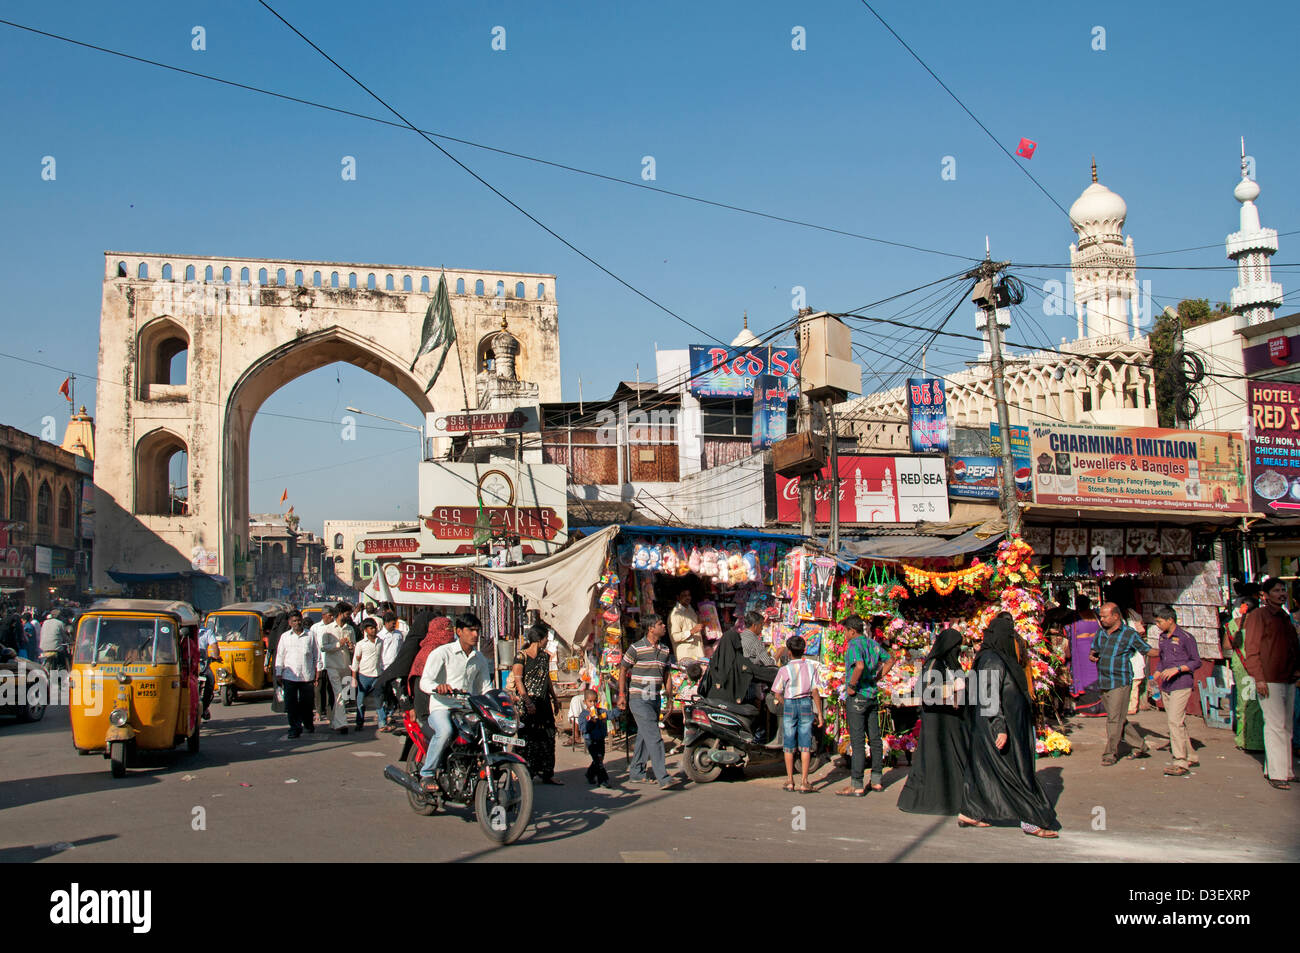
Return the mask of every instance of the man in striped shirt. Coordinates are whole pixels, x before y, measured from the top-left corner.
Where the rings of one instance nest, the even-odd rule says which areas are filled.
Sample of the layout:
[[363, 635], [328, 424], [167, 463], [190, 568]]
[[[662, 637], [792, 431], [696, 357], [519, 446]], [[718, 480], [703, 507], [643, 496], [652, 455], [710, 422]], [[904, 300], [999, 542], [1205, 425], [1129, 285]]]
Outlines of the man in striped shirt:
[[783, 705], [783, 750], [788, 779], [785, 791], [796, 791], [793, 769], [795, 748], [801, 753], [801, 780], [798, 790], [802, 793], [812, 792], [809, 778], [814, 720], [818, 728], [823, 724], [822, 703], [817, 684], [820, 667], [816, 662], [802, 658], [807, 644], [801, 636], [796, 635], [787, 640], [786, 645], [792, 660], [781, 668], [772, 686], [772, 691]]
[[[665, 750], [658, 722], [661, 689], [669, 662], [669, 649], [662, 643], [667, 627], [658, 615], [650, 614], [641, 619], [646, 638], [636, 642], [624, 653], [620, 675], [617, 708], [629, 710], [637, 726], [637, 739], [629, 769], [629, 782], [637, 783], [645, 782], [644, 767], [648, 760], [652, 765], [657, 780], [663, 790], [673, 789], [680, 780], [667, 774]], [[632, 695], [630, 701], [627, 690], [630, 680]]]
[[1113, 765], [1118, 761], [1118, 747], [1121, 737], [1132, 747], [1128, 757], [1134, 759], [1149, 757], [1150, 753], [1135, 723], [1127, 721], [1130, 687], [1133, 677], [1131, 657], [1134, 653], [1149, 654], [1154, 650], [1133, 628], [1125, 623], [1123, 615], [1116, 603], [1108, 602], [1099, 609], [1098, 616], [1101, 627], [1094, 640], [1090, 656], [1097, 666], [1099, 675], [1098, 683], [1107, 717], [1107, 741], [1101, 764], [1106, 766]]

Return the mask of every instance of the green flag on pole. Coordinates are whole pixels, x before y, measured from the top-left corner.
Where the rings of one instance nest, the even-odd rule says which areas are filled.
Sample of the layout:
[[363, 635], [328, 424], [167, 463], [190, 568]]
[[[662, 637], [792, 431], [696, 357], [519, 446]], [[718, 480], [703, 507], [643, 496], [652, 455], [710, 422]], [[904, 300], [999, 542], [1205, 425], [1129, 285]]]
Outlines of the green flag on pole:
[[421, 345], [411, 364], [412, 371], [420, 358], [440, 348], [442, 352], [435, 370], [424, 390], [426, 394], [434, 385], [442, 370], [451, 347], [456, 342], [457, 337], [451, 311], [445, 275], [442, 273], [435, 294], [426, 312], [421, 333]]

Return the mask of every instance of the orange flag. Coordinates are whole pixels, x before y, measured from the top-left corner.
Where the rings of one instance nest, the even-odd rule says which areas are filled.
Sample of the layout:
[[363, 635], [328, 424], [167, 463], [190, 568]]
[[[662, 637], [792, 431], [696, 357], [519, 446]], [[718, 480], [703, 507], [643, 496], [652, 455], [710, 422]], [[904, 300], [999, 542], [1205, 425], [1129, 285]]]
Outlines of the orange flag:
[[294, 507], [290, 506], [287, 512], [287, 515], [291, 515], [290, 516], [294, 514]]
[[287, 501], [287, 487], [282, 494], [280, 502], [283, 503]]
[[59, 389], [59, 391], [70, 403], [72, 400], [70, 391], [71, 379], [69, 376], [62, 384]]

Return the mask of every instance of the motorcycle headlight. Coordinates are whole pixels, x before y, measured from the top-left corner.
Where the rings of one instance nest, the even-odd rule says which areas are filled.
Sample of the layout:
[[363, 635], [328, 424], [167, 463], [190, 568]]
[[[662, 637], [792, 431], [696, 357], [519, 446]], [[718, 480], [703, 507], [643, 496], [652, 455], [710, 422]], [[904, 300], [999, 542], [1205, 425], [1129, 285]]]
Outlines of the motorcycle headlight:
[[111, 711], [109, 718], [110, 724], [118, 728], [126, 726], [129, 716], [128, 711], [124, 709], [119, 708]]
[[498, 715], [495, 719], [497, 726], [504, 734], [517, 734], [518, 721], [514, 718]]

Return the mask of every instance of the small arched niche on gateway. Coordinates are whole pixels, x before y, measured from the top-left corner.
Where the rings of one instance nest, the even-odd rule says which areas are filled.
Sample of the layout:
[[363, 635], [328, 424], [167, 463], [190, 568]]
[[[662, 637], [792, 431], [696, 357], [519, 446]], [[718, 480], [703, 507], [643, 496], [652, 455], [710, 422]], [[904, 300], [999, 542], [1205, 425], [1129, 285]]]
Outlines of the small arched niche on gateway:
[[136, 349], [137, 376], [140, 398], [146, 400], [154, 399], [181, 398], [188, 396], [188, 355], [190, 340], [187, 331], [172, 318], [164, 316], [154, 319], [142, 327], [137, 336]]
[[184, 438], [161, 427], [147, 434], [137, 442], [135, 450], [135, 474], [136, 480], [134, 510], [136, 515], [179, 516], [188, 515], [188, 465], [182, 485], [174, 485], [169, 476], [173, 457], [183, 453], [188, 461], [188, 448]]

